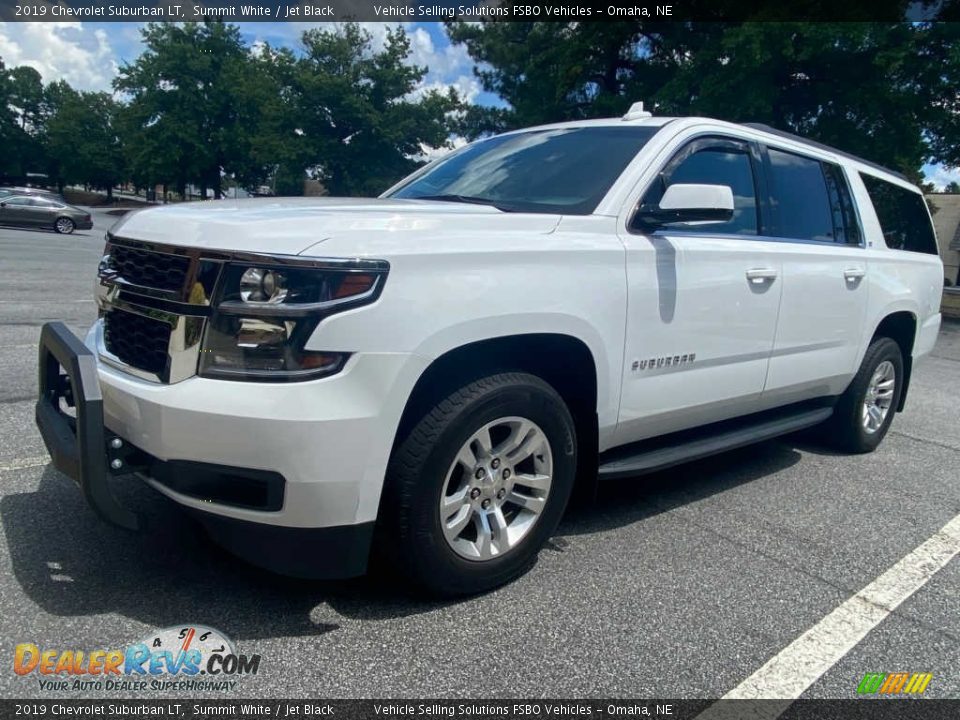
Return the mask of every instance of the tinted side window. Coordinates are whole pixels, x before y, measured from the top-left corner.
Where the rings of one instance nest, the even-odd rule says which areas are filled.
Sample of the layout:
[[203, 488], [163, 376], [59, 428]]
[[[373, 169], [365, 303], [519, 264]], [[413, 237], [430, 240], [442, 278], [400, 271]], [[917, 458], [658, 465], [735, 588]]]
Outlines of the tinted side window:
[[642, 204], [658, 205], [667, 187], [674, 184], [702, 184], [725, 185], [731, 187], [734, 197], [734, 216], [729, 222], [703, 224], [676, 223], [669, 226], [689, 232], [701, 232], [709, 234], [758, 234], [757, 199], [751, 160], [747, 152], [725, 147], [699, 149], [668, 170], [647, 193]]
[[779, 221], [779, 236], [805, 240], [837, 241], [837, 220], [839, 219], [842, 234], [842, 217], [835, 218], [828, 191], [826, 178], [820, 161], [794, 154], [769, 148], [771, 191], [775, 214]]
[[860, 174], [877, 214], [887, 246], [894, 249], [933, 254], [938, 254], [935, 236], [924, 198], [921, 194], [869, 175]]

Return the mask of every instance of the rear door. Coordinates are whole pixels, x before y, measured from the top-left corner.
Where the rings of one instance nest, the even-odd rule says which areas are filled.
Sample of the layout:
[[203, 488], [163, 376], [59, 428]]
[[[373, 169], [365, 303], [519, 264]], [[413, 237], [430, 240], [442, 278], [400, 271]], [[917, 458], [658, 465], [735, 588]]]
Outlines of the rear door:
[[780, 257], [783, 269], [782, 296], [778, 327], [765, 388], [765, 399], [772, 404], [782, 404], [842, 392], [856, 368], [867, 304], [869, 265], [863, 242], [863, 231], [853, 203], [848, 178], [840, 165], [809, 155], [770, 145], [764, 149], [764, 159], [772, 202], [771, 232], [781, 241]]
[[620, 444], [752, 412], [761, 397], [775, 335], [780, 296], [780, 260], [778, 243], [763, 239], [765, 218], [759, 200], [763, 196], [758, 147], [735, 137], [712, 135], [688, 140], [678, 147], [643, 194], [640, 204], [657, 204], [668, 185], [679, 183], [726, 185], [734, 191], [735, 213], [730, 222], [673, 224], [651, 233], [625, 228], [622, 237], [627, 250], [628, 316], [620, 414], [616, 443]]

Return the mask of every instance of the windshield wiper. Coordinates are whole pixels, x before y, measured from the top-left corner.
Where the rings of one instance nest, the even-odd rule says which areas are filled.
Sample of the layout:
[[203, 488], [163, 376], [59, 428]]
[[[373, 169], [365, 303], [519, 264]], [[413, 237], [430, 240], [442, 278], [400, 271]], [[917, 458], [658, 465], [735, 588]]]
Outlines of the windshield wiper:
[[457, 202], [482, 205], [491, 206], [503, 212], [515, 212], [515, 209], [500, 204], [496, 201], [489, 199], [480, 197], [454, 194], [438, 194], [412, 197], [408, 199], [429, 200], [451, 202]]

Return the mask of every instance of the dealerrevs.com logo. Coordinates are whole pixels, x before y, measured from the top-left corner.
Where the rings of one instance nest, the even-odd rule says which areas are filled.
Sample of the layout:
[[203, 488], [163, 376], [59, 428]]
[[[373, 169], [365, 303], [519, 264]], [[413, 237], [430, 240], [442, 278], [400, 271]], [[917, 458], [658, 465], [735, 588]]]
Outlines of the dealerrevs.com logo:
[[145, 690], [226, 691], [235, 689], [239, 676], [257, 675], [261, 659], [259, 654], [246, 655], [237, 653], [232, 641], [219, 631], [199, 625], [166, 628], [122, 649], [43, 649], [32, 643], [17, 644], [14, 654], [14, 671], [18, 676], [36, 676], [42, 691], [141, 691]]

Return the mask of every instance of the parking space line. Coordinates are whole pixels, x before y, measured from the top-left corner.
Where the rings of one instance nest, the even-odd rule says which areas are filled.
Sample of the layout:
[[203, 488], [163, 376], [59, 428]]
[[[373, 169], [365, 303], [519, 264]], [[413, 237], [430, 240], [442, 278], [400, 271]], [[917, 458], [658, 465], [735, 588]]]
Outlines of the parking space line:
[[47, 465], [51, 460], [47, 457], [30, 457], [20, 459], [4, 464], [0, 464], [0, 472], [4, 472], [27, 469], [37, 467], [41, 467]]
[[[758, 706], [764, 718], [777, 718], [797, 698], [831, 668], [901, 604], [920, 589], [960, 551], [960, 514], [926, 541], [788, 645], [721, 699], [772, 699], [786, 701]], [[709, 707], [697, 720], [725, 717], [722, 703]]]

